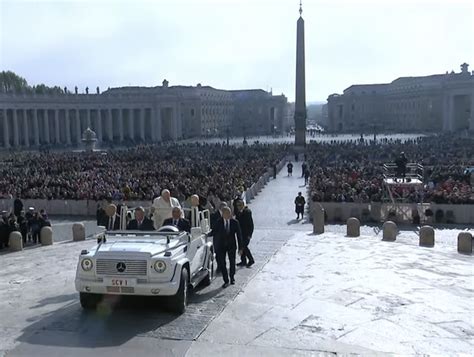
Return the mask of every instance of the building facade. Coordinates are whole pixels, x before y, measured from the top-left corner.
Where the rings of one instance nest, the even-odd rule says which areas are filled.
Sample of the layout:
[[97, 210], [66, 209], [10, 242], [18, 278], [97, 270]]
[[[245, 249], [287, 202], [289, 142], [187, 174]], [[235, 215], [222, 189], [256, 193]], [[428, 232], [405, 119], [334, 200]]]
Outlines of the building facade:
[[289, 123], [287, 119], [287, 110], [288, 104], [287, 99], [283, 94], [275, 96], [268, 92], [261, 90], [236, 90], [232, 92], [235, 109], [232, 131], [235, 135], [257, 135], [280, 134], [289, 130]]
[[[110, 89], [102, 93], [88, 94], [52, 94], [0, 93], [0, 148], [27, 148], [48, 145], [74, 146], [80, 144], [82, 133], [89, 127], [96, 133], [99, 146], [103, 143], [118, 145], [130, 143], [150, 143], [196, 137], [222, 135], [239, 127], [236, 123], [248, 122], [247, 134], [270, 134], [275, 126], [282, 125], [279, 113], [286, 104], [286, 98], [282, 96], [275, 96], [263, 91], [228, 91], [200, 85], [194, 86], [169, 86], [165, 79], [162, 86], [152, 87], [127, 87]], [[239, 93], [251, 92], [243, 101]], [[261, 114], [256, 108], [264, 108]]]
[[329, 130], [339, 132], [365, 132], [374, 130], [381, 131], [427, 131], [431, 132], [450, 131], [474, 131], [474, 73], [468, 72], [468, 65], [464, 63], [461, 67], [461, 73], [452, 72], [440, 75], [435, 75], [420, 77], [401, 77], [388, 84], [353, 85], [344, 90], [342, 95], [334, 94], [328, 97], [328, 112]]

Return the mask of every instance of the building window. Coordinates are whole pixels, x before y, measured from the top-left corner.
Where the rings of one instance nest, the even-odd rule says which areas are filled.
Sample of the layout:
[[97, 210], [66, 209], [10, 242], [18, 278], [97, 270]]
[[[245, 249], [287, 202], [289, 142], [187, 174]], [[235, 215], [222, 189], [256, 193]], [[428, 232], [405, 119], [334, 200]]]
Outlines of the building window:
[[190, 111], [191, 116], [195, 117], [194, 116], [195, 114], [195, 110], [193, 109], [192, 109]]

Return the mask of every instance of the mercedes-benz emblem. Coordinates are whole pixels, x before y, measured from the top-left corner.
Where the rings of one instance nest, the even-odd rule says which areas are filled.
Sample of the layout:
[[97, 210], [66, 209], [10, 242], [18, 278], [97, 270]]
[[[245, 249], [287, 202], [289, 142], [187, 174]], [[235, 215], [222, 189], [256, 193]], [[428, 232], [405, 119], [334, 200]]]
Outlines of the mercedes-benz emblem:
[[116, 267], [117, 271], [121, 273], [125, 272], [126, 268], [126, 266], [124, 262], [120, 262], [118, 263], [117, 263]]

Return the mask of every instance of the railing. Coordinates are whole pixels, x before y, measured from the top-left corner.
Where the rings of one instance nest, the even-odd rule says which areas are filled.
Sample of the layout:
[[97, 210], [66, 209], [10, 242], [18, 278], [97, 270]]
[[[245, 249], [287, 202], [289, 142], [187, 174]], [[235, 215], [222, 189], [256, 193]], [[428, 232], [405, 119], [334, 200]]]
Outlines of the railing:
[[[263, 188], [270, 179], [271, 176], [273, 176], [273, 168], [269, 168], [266, 173], [263, 174], [256, 183], [255, 183], [245, 192], [245, 196], [247, 203], [254, 199], [257, 195]], [[283, 168], [286, 163], [289, 157], [285, 157], [276, 165], [276, 169], [277, 173]]]
[[[180, 208], [184, 212], [189, 212], [191, 215], [191, 228], [199, 227], [205, 232], [209, 231], [210, 227], [210, 211], [207, 209], [200, 212], [197, 206], [192, 208]], [[120, 214], [120, 230], [126, 230], [127, 226], [127, 217], [130, 212], [132, 219], [134, 218], [134, 212], [136, 208], [131, 208], [131, 209], [126, 206], [122, 206]], [[153, 210], [155, 213], [158, 209], [151, 206], [144, 208], [146, 212], [150, 212]]]
[[[406, 165], [405, 178], [405, 182], [410, 182], [415, 179], [422, 181], [423, 179], [423, 171], [424, 169], [422, 165], [417, 163], [409, 163]], [[399, 171], [399, 169], [397, 165], [393, 163], [387, 163], [383, 165], [384, 173], [384, 178], [387, 179], [401, 178]]]

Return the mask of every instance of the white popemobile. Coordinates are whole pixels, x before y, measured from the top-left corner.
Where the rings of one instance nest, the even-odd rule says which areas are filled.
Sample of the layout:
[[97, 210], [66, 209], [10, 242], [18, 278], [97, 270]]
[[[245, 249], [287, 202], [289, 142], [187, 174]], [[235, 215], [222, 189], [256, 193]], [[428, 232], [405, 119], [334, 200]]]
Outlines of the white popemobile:
[[[192, 215], [198, 219], [193, 219], [191, 233], [181, 232], [174, 226], [165, 226], [156, 231], [126, 231], [123, 224], [121, 231], [106, 231], [98, 239], [98, 244], [89, 251], [85, 250], [81, 252], [77, 267], [75, 283], [76, 289], [79, 293], [81, 306], [85, 309], [93, 309], [101, 302], [103, 295], [170, 296], [170, 303], [173, 310], [182, 314], [186, 308], [189, 288], [193, 288], [200, 284], [210, 285], [213, 275], [214, 254], [213, 243], [206, 237], [209, 230], [209, 211], [197, 212], [196, 206]], [[121, 223], [126, 221], [125, 216], [129, 212], [126, 207], [122, 211]]]

